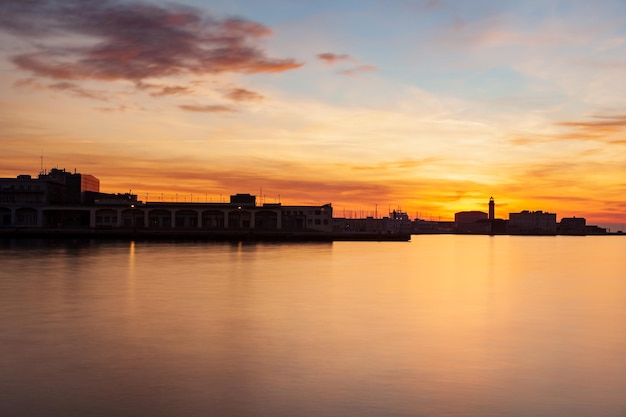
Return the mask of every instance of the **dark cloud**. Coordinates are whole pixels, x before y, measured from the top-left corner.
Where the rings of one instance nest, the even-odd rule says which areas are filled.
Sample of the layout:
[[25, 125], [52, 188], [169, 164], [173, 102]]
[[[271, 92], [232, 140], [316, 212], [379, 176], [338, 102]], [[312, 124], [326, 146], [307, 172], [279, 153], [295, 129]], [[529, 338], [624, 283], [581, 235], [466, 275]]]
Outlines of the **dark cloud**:
[[[90, 1], [80, 0], [3, 0], [0, 4], [0, 29], [33, 41], [34, 51], [13, 56], [13, 61], [17, 66], [38, 76], [62, 80], [129, 80], [137, 82], [142, 80], [189, 74], [202, 75], [229, 72], [246, 73], [279, 72], [299, 68], [302, 64], [292, 59], [276, 59], [268, 57], [258, 45], [258, 39], [271, 34], [270, 28], [258, 23], [236, 18], [216, 19], [190, 7], [174, 6], [160, 6], [112, 0]], [[85, 39], [80, 45], [76, 39]], [[87, 45], [88, 40], [94, 41]]]
[[350, 61], [352, 60], [350, 56], [346, 54], [323, 53], [322, 53], [317, 55], [317, 58], [325, 62], [330, 65], [336, 64], [337, 62], [342, 61]]
[[264, 96], [253, 91], [248, 90], [241, 88], [233, 88], [224, 95], [231, 100], [239, 102], [248, 101], [256, 101], [264, 99]]
[[236, 110], [231, 107], [226, 106], [222, 105], [180, 105], [179, 107], [183, 110], [193, 112], [215, 113], [226, 112], [235, 112]]

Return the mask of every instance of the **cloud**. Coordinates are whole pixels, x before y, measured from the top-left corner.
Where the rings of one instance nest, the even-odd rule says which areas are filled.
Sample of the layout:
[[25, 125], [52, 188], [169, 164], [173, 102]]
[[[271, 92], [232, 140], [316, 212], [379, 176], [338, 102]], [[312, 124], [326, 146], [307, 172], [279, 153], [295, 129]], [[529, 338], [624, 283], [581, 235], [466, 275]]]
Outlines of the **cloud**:
[[359, 73], [366, 72], [374, 72], [378, 71], [377, 67], [369, 65], [361, 65], [356, 67], [339, 71], [338, 70], [338, 74], [345, 75], [355, 75]]
[[352, 61], [352, 59], [349, 55], [345, 54], [323, 53], [317, 54], [317, 58], [323, 61], [327, 64], [329, 65], [333, 65], [340, 61]]
[[574, 127], [582, 129], [601, 130], [619, 130], [626, 127], [626, 115], [598, 115], [591, 117], [595, 120], [589, 121], [572, 121], [558, 122], [557, 125]]
[[97, 107], [93, 109], [106, 113], [121, 112], [123, 112], [127, 110], [127, 106], [119, 105], [121, 106], [113, 107]]
[[76, 96], [81, 97], [94, 99], [103, 101], [107, 101], [107, 98], [101, 93], [82, 88], [76, 84], [71, 82], [62, 81], [48, 85], [48, 88], [55, 90], [62, 91], [69, 91]]
[[106, 93], [99, 91], [92, 90], [84, 88], [73, 82], [63, 81], [57, 82], [50, 84], [44, 84], [39, 82], [32, 78], [18, 80], [13, 84], [17, 87], [24, 88], [30, 88], [36, 90], [42, 90], [65, 91], [69, 92], [74, 96], [93, 99], [101, 101], [108, 101], [109, 99]]
[[37, 76], [62, 80], [128, 80], [136, 82], [150, 78], [159, 78], [180, 75], [203, 75], [229, 72], [249, 74], [282, 72], [300, 67], [301, 63], [289, 58], [279, 59], [268, 57], [258, 44], [259, 39], [271, 34], [271, 30], [262, 24], [238, 18], [216, 19], [192, 8], [172, 5], [160, 6], [141, 3], [107, 0], [86, 3], [80, 0], [31, 0], [27, 1], [7, 0], [0, 5], [0, 29], [33, 40], [35, 51], [15, 55], [12, 60], [18, 67]]
[[557, 122], [555, 125], [570, 128], [574, 130], [560, 136], [564, 139], [594, 140], [609, 144], [624, 145], [623, 136], [612, 140], [608, 139], [613, 135], [622, 135], [626, 127], [626, 115], [594, 115], [590, 120]]
[[[523, 146], [527, 145], [567, 141], [585, 141], [600, 142], [604, 144], [624, 145], [626, 142], [621, 136], [626, 129], [626, 115], [594, 115], [589, 119], [577, 121], [576, 120], [553, 122], [555, 126], [567, 128], [565, 131], [549, 134], [528, 134], [510, 139], [510, 143]], [[617, 135], [617, 138], [611, 139], [611, 135]]]
[[412, 170], [426, 166], [441, 161], [441, 158], [437, 157], [429, 157], [418, 160], [412, 159], [403, 159], [390, 162], [384, 162], [368, 165], [355, 165], [351, 166], [351, 169], [361, 171], [367, 171], [379, 173], [385, 171], [391, 171], [396, 172], [398, 169], [403, 170]]
[[222, 105], [181, 105], [178, 107], [185, 111], [196, 112], [214, 113], [227, 112], [235, 112], [236, 110], [231, 107], [226, 106]]
[[141, 82], [137, 82], [136, 85], [137, 89], [147, 90], [151, 96], [156, 97], [170, 95], [189, 94], [194, 93], [192, 89], [188, 87], [175, 85], [165, 85], [153, 84]]
[[250, 101], [256, 101], [264, 99], [264, 96], [260, 94], [253, 91], [248, 90], [241, 88], [234, 88], [230, 90], [224, 95], [229, 99], [237, 102]]
[[[323, 61], [328, 65], [334, 65], [339, 63], [348, 61], [353, 63], [357, 61], [347, 54], [338, 54], [332, 53], [326, 52], [328, 53], [321, 53], [317, 55], [317, 58]], [[354, 75], [358, 73], [365, 72], [373, 72], [378, 71], [377, 67], [370, 65], [363, 64], [349, 68], [337, 71], [338, 74], [345, 75]]]

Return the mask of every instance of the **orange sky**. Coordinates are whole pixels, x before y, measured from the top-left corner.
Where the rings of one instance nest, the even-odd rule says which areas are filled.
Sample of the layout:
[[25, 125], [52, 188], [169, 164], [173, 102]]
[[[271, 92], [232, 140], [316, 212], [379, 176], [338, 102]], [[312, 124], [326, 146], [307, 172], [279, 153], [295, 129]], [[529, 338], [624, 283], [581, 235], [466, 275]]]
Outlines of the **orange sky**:
[[626, 4], [616, 0], [593, 5], [574, 1], [561, 8], [549, 2], [451, 4], [436, 1], [384, 3], [369, 1], [272, 7], [273, 1], [235, 1], [209, 8], [192, 1], [175, 5], [154, 1], [144, 3], [105, 1], [88, 11], [64, 2], [38, 0], [31, 2], [3, 2], [0, 6], [0, 177], [39, 173], [42, 153], [46, 170], [55, 167], [92, 174], [100, 179], [102, 192], [135, 192], [143, 199], [214, 201], [240, 191], [263, 196], [265, 201], [289, 204], [333, 204], [336, 214], [386, 214], [388, 209], [403, 209], [413, 218], [451, 220], [458, 210], [486, 210], [490, 195], [497, 199], [496, 217], [508, 218], [508, 213], [526, 209], [556, 212], [558, 217], [585, 216], [589, 223], [616, 226], [626, 223]]

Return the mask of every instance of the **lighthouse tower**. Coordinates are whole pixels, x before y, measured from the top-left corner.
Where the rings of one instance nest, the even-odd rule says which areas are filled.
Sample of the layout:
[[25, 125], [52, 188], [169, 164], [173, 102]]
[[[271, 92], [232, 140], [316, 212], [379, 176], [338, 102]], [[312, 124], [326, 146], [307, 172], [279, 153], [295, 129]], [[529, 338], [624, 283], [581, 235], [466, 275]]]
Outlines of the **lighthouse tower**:
[[494, 198], [492, 197], [490, 197], [489, 204], [489, 220], [495, 220], [495, 205]]

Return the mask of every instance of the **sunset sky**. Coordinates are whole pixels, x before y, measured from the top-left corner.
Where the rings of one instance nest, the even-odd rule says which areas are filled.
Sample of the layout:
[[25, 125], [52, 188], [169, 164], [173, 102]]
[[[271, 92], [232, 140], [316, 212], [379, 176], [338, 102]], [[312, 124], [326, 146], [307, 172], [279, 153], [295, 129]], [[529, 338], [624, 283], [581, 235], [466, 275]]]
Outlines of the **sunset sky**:
[[338, 217], [344, 213], [385, 214], [389, 208], [405, 210], [413, 218], [452, 220], [455, 211], [486, 210], [489, 196], [496, 198], [496, 217], [508, 218], [508, 213], [526, 209], [556, 212], [558, 217], [585, 216], [589, 223], [619, 227], [626, 223], [626, 4], [623, 0], [573, 1], [318, 0], [143, 1], [1, 0], [0, 7], [0, 177], [39, 173], [42, 154], [44, 169], [63, 168], [99, 177], [102, 192], [134, 192], [143, 200], [214, 201], [239, 192], [264, 196], [258, 200], [288, 204], [332, 204]]

